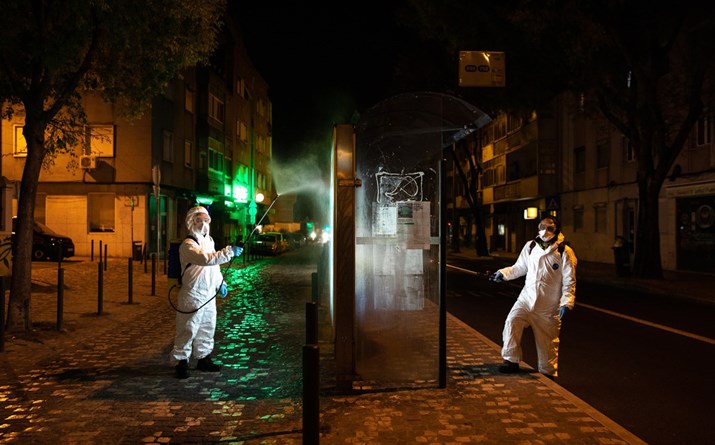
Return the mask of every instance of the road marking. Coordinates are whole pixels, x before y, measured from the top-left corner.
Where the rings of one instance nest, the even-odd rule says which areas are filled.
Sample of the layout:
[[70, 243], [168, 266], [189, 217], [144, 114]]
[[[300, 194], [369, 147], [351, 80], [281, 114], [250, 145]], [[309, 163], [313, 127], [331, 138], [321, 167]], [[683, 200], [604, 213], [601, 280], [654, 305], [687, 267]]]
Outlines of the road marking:
[[447, 267], [455, 269], [472, 275], [481, 276], [487, 276], [487, 274], [474, 271], [467, 269], [462, 268], [448, 264], [447, 263]]
[[624, 319], [648, 326], [663, 330], [672, 333], [711, 344], [715, 344], [715, 339], [713, 339], [666, 326], [623, 314], [587, 304], [581, 303], [577, 303], [577, 306], [586, 308]]
[[[715, 339], [713, 339], [663, 325], [623, 314], [583, 303], [577, 302], [576, 305], [583, 307], [624, 319], [679, 335], [700, 341], [711, 344], [715, 344]], [[448, 267], [473, 275], [480, 276], [486, 276], [486, 274], [470, 270], [447, 264]]]

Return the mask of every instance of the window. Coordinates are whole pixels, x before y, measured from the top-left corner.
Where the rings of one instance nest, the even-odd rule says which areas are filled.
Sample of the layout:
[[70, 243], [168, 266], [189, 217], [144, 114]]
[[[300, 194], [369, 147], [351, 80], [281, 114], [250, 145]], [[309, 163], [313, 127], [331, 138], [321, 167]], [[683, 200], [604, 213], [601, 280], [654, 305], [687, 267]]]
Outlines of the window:
[[696, 145], [700, 146], [702, 145], [711, 144], [711, 120], [710, 113], [706, 113], [696, 122]]
[[193, 91], [188, 88], [185, 88], [185, 110], [189, 112], [193, 113], [194, 109], [194, 95]]
[[578, 207], [574, 207], [573, 210], [573, 226], [574, 232], [583, 230], [583, 218], [584, 214], [582, 205]]
[[224, 121], [224, 102], [216, 96], [212, 94], [209, 94], [209, 116], [222, 124]]
[[236, 94], [242, 98], [245, 98], [245, 82], [242, 78], [238, 78], [236, 81]]
[[633, 145], [628, 137], [622, 136], [621, 141], [621, 148], [624, 155], [624, 160], [627, 162], [631, 162], [635, 160], [635, 155]]
[[606, 203], [599, 203], [594, 207], [595, 215], [595, 222], [594, 233], [607, 233], [607, 207]]
[[184, 165], [187, 167], [192, 167], [193, 163], [193, 146], [192, 141], [188, 140], [185, 140], [184, 149]]
[[248, 139], [247, 128], [246, 124], [239, 120], [237, 120], [236, 125], [236, 134], [239, 140], [246, 142]]
[[586, 159], [585, 146], [579, 146], [574, 149], [574, 173], [584, 173], [586, 169]]
[[13, 155], [16, 157], [27, 157], [27, 144], [25, 138], [23, 134], [23, 126], [14, 126], [14, 132], [15, 136], [14, 145]]
[[163, 160], [169, 162], [174, 162], [173, 136], [173, 132], [165, 130], [163, 132]]
[[221, 142], [209, 137], [208, 168], [220, 172], [224, 172], [224, 146]]
[[606, 168], [609, 166], [610, 154], [610, 144], [607, 139], [603, 139], [598, 142], [596, 147], [597, 151], [597, 168]]
[[87, 125], [86, 135], [87, 139], [85, 149], [85, 154], [92, 155], [99, 157], [114, 157], [114, 125]]
[[115, 195], [112, 193], [89, 193], [87, 199], [87, 211], [89, 232], [114, 232], [115, 228]]

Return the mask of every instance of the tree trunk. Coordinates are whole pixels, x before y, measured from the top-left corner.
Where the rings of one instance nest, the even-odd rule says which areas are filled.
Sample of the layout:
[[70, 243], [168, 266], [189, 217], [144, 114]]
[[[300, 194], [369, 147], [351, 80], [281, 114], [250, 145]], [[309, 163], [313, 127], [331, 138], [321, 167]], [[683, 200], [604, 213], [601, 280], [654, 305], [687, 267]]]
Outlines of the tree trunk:
[[34, 224], [34, 210], [40, 172], [44, 155], [44, 138], [45, 126], [31, 118], [31, 114], [27, 113], [25, 127], [23, 132], [27, 142], [27, 155], [20, 187], [18, 204], [17, 227], [14, 246], [10, 296], [8, 306], [7, 331], [30, 331], [32, 327], [31, 309], [32, 248]]
[[652, 278], [659, 279], [663, 277], [661, 259], [659, 217], [659, 196], [662, 183], [653, 179], [652, 174], [647, 174], [639, 182], [638, 223], [636, 233], [636, 239], [633, 270], [634, 276], [638, 278]]

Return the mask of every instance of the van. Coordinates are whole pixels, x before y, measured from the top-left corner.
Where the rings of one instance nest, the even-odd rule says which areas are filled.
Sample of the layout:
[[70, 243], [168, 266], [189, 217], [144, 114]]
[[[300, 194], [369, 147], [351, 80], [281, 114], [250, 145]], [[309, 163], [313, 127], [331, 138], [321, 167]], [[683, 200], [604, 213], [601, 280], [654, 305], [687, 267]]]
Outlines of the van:
[[255, 240], [251, 242], [251, 252], [256, 254], [279, 255], [286, 251], [286, 242], [283, 238], [282, 234], [277, 232], [267, 232], [259, 235]]
[[[32, 260], [58, 260], [60, 255], [62, 259], [74, 256], [75, 252], [75, 247], [71, 238], [57, 233], [42, 223], [35, 221], [33, 231]], [[13, 247], [17, 248], [14, 244], [14, 238], [17, 222], [17, 218], [13, 216], [12, 222]]]

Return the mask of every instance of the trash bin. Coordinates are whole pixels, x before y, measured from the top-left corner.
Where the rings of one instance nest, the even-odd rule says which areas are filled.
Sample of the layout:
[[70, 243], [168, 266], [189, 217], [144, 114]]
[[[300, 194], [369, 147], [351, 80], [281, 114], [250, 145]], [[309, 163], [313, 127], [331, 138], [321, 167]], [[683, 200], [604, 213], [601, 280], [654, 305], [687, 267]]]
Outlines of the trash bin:
[[626, 277], [630, 276], [630, 254], [627, 240], [621, 236], [617, 236], [613, 245], [614, 259], [617, 277]]
[[133, 260], [136, 261], [141, 261], [142, 259], [142, 242], [140, 241], [133, 241], [132, 254]]

